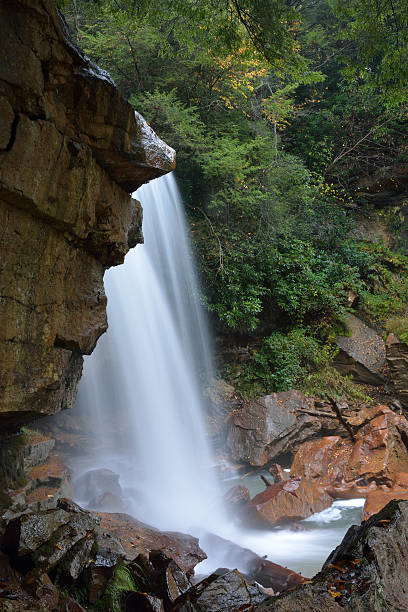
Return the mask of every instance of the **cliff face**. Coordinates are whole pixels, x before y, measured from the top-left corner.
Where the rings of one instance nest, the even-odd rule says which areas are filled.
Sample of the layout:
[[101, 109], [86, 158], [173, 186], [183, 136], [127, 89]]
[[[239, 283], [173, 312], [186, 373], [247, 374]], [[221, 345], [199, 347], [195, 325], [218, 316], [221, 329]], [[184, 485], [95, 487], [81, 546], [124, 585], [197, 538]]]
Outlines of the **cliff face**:
[[107, 74], [94, 65], [68, 40], [62, 23], [51, 0], [1, 0], [0, 8], [0, 427], [12, 427], [40, 414], [52, 414], [73, 404], [82, 367], [82, 355], [92, 351], [98, 338], [107, 327], [103, 274], [107, 267], [121, 263], [128, 249], [141, 241], [141, 207], [128, 193], [145, 182], [174, 169], [175, 155], [120, 95]]

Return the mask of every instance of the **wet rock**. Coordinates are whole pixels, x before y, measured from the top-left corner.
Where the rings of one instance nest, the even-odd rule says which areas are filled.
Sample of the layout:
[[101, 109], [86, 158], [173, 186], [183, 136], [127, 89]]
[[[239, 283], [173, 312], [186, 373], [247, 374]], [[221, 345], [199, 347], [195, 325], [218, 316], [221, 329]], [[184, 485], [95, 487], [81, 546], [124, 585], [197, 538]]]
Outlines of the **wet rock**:
[[91, 552], [95, 545], [94, 533], [88, 531], [87, 535], [76, 543], [64, 556], [58, 567], [57, 575], [60, 582], [67, 583], [69, 584], [74, 582], [80, 575], [85, 567], [89, 562], [91, 558]]
[[87, 509], [99, 511], [112, 512], [112, 513], [119, 512], [123, 510], [123, 503], [121, 498], [109, 492], [106, 492], [94, 498], [87, 505]]
[[205, 552], [200, 548], [198, 539], [192, 536], [176, 532], [163, 532], [141, 522], [127, 514], [111, 513], [94, 513], [100, 520], [100, 527], [119, 540], [126, 553], [126, 558], [131, 561], [135, 559], [140, 552], [147, 559], [151, 550], [160, 550], [176, 562], [179, 567], [190, 577], [193, 573], [194, 567], [206, 558]]
[[129, 567], [133, 572], [137, 584], [140, 590], [149, 592], [163, 600], [164, 606], [167, 610], [182, 595], [188, 591], [192, 586], [185, 573], [180, 568], [175, 561], [161, 551], [151, 551], [147, 559], [144, 555], [139, 555]]
[[240, 485], [236, 485], [227, 491], [224, 497], [226, 504], [231, 507], [237, 509], [241, 507], [247, 503], [250, 499], [250, 493], [247, 487]]
[[325, 563], [321, 572], [308, 584], [300, 586], [294, 591], [285, 593], [278, 597], [271, 598], [256, 609], [260, 612], [300, 612], [304, 610], [318, 610], [322, 612], [344, 611], [349, 612], [382, 612], [386, 610], [402, 612], [408, 609], [408, 501], [393, 501], [378, 514], [374, 515], [360, 526], [354, 526], [349, 529], [342, 542], [329, 557]]
[[363, 510], [363, 521], [368, 520], [373, 515], [379, 512], [392, 500], [408, 500], [408, 488], [403, 489], [381, 490], [372, 491], [367, 494]]
[[341, 479], [352, 450], [352, 444], [351, 440], [342, 438], [338, 436], [330, 436], [315, 440], [309, 441], [302, 444], [295, 456], [292, 465], [290, 475], [294, 478], [303, 478], [311, 480], [317, 479], [325, 483], [329, 483]]
[[324, 485], [333, 497], [343, 497], [364, 496], [370, 491], [379, 486], [392, 488], [398, 476], [406, 471], [408, 463], [408, 422], [404, 416], [396, 414], [385, 406], [377, 406], [373, 411], [371, 420], [359, 429], [355, 435], [354, 440], [331, 437], [304, 443], [294, 458], [290, 476], [315, 480]]
[[[64, 499], [58, 502], [59, 507], [69, 513], [69, 521], [62, 525], [56, 530], [52, 534], [48, 541], [38, 548], [32, 554], [32, 558], [35, 565], [47, 572], [54, 568], [77, 543], [84, 539], [95, 542], [95, 529], [98, 523], [95, 517], [72, 502]], [[72, 560], [73, 567], [76, 567], [80, 559], [85, 559], [85, 554], [86, 546], [81, 546], [76, 551], [75, 559]]]
[[339, 348], [339, 352], [336, 356], [333, 363], [338, 371], [343, 375], [347, 375], [351, 374], [357, 382], [365, 383], [375, 385], [383, 384], [385, 380], [384, 376], [385, 356], [386, 358], [385, 344], [383, 340], [374, 330], [369, 327], [354, 315], [349, 314], [345, 320], [350, 336], [337, 336], [336, 343]]
[[281, 454], [294, 451], [302, 442], [315, 436], [325, 424], [322, 418], [331, 421], [331, 426], [335, 429], [339, 426], [335, 413], [317, 411], [314, 406], [314, 401], [295, 389], [286, 392], [276, 393], [254, 400], [246, 402], [242, 407], [233, 411], [230, 422], [227, 444], [231, 451], [232, 458], [236, 461], [244, 461], [255, 466], [261, 466]]
[[265, 490], [254, 497], [247, 505], [245, 509], [247, 517], [256, 524], [274, 526], [301, 520], [306, 518], [329, 507], [332, 503], [332, 499], [328, 494], [323, 486], [311, 480], [299, 479], [293, 479], [269, 486]]
[[70, 519], [69, 513], [62, 509], [55, 509], [44, 512], [28, 514], [23, 515], [9, 522], [7, 526], [3, 540], [2, 547], [10, 556], [14, 557], [27, 555], [35, 551], [50, 540], [51, 537], [61, 526], [66, 524]]
[[83, 579], [87, 587], [89, 601], [92, 603], [96, 602], [103, 594], [108, 583], [112, 576], [117, 565], [125, 559], [126, 553], [118, 540], [100, 529], [96, 529], [96, 553], [91, 561], [85, 569]]
[[126, 597], [124, 605], [125, 609], [125, 612], [164, 612], [163, 601], [157, 597], [150, 595], [146, 593], [142, 593], [132, 592]]
[[104, 500], [113, 502], [115, 500], [119, 501], [122, 495], [122, 489], [119, 483], [119, 475], [108, 469], [95, 469], [89, 471], [75, 479], [73, 482], [73, 492], [76, 499], [81, 500], [82, 503], [87, 505], [90, 509], [110, 511], [110, 508], [105, 508], [101, 507]]
[[307, 579], [295, 572], [272, 562], [265, 558], [261, 557], [252, 551], [214, 534], [205, 531], [200, 537], [200, 541], [204, 549], [206, 550], [227, 568], [236, 568], [244, 574], [247, 580], [258, 583], [264, 587], [271, 588], [276, 592], [281, 592], [302, 583]]
[[246, 581], [244, 576], [236, 569], [218, 577], [207, 586], [200, 593], [200, 585], [198, 585], [197, 590], [199, 594], [194, 603], [194, 609], [198, 612], [237, 612], [243, 610], [249, 610], [269, 597], [262, 592], [258, 585], [252, 585]]
[[389, 369], [390, 377], [398, 396], [405, 405], [408, 405], [408, 345], [401, 341], [395, 336], [393, 334], [389, 334], [386, 340], [386, 358]]
[[268, 472], [272, 475], [274, 484], [286, 481], [287, 479], [286, 475], [281, 465], [276, 463], [273, 464], [268, 467]]

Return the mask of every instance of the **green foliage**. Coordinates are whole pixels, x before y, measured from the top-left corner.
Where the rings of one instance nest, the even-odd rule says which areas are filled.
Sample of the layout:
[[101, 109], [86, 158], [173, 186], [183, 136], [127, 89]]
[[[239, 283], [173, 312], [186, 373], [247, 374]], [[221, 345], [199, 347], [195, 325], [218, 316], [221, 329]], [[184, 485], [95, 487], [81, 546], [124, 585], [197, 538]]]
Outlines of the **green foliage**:
[[351, 404], [356, 402], [361, 407], [361, 403], [370, 404], [374, 403], [361, 386], [355, 384], [350, 376], [342, 376], [333, 366], [327, 365], [319, 370], [306, 375], [302, 384], [302, 389], [307, 395], [324, 400], [335, 399], [345, 401]]
[[[402, 314], [408, 299], [407, 260], [393, 252], [352, 238], [358, 218], [370, 204], [373, 194], [358, 181], [407, 158], [406, 72], [407, 16], [403, 10], [405, 1], [307, 0], [302, 4], [277, 0], [244, 0], [220, 2], [216, 0], [98, 0], [64, 0], [61, 5], [78, 42], [92, 58], [111, 73], [121, 91], [166, 142], [177, 150], [177, 175], [186, 201], [204, 287], [203, 301], [225, 329], [233, 329], [265, 340], [241, 380], [247, 385], [269, 390], [304, 384], [323, 394], [324, 385], [333, 392], [342, 385], [327, 368], [334, 326], [347, 307], [350, 289], [360, 297], [358, 307], [377, 324]], [[401, 228], [401, 213], [398, 223], [389, 215], [395, 231]]]
[[346, 74], [350, 80], [358, 82], [370, 91], [380, 88], [381, 94], [389, 105], [395, 105], [408, 100], [408, 67], [407, 63], [408, 53], [408, 6], [406, 0], [349, 0], [345, 2], [341, 0], [331, 0], [331, 4], [343, 27], [343, 36], [352, 43], [344, 54], [346, 62]]
[[408, 257], [404, 254], [392, 251], [380, 244], [369, 243], [362, 245], [371, 259], [371, 263], [366, 273], [366, 281], [364, 287], [360, 292], [359, 308], [374, 322], [378, 324], [384, 324], [388, 319], [405, 315], [408, 299]]
[[137, 591], [138, 589], [131, 572], [124, 562], [115, 567], [115, 571], [106, 588], [103, 597], [99, 600], [95, 606], [95, 609], [104, 612], [120, 612], [122, 609], [123, 597], [126, 592], [131, 591]]
[[308, 372], [320, 368], [326, 364], [332, 352], [328, 347], [322, 347], [318, 341], [311, 336], [310, 329], [304, 328], [295, 328], [287, 333], [275, 332], [268, 337], [264, 339], [260, 350], [253, 353], [252, 364], [246, 368], [245, 380], [253, 384], [257, 383], [267, 391], [283, 391], [301, 386]]
[[394, 317], [386, 321], [385, 327], [388, 332], [392, 333], [400, 339], [403, 343], [408, 343], [408, 319], [405, 317]]

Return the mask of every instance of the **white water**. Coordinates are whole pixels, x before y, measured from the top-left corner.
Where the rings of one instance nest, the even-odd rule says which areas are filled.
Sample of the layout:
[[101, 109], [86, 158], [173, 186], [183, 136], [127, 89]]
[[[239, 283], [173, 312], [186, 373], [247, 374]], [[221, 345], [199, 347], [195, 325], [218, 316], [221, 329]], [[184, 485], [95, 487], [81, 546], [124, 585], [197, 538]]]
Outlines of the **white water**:
[[105, 275], [105, 287], [108, 298], [108, 331], [99, 341], [94, 353], [85, 361], [84, 372], [79, 391], [79, 405], [93, 418], [93, 427], [104, 446], [87, 468], [108, 468], [119, 474], [125, 500], [125, 510], [159, 528], [185, 531], [192, 525], [206, 525], [217, 510], [218, 488], [211, 469], [211, 458], [204, 431], [203, 417], [205, 410], [200, 389], [204, 378], [211, 376], [207, 328], [198, 301], [198, 291], [181, 202], [174, 177], [170, 175], [156, 180], [138, 190], [134, 196], [142, 202], [144, 213], [143, 230], [145, 243], [128, 252], [123, 265], [109, 269]]
[[[85, 360], [84, 373], [80, 386], [78, 404], [82, 415], [86, 415], [98, 443], [92, 454], [77, 461], [73, 466], [76, 476], [75, 499], [84, 506], [95, 507], [93, 497], [107, 490], [120, 498], [120, 507], [114, 509], [103, 503], [101, 509], [128, 512], [140, 520], [162, 529], [202, 534], [202, 546], [210, 558], [198, 566], [198, 573], [207, 573], [219, 566], [239, 566], [239, 559], [226, 558], [225, 551], [207, 547], [205, 531], [210, 531], [309, 577], [318, 570], [330, 551], [339, 543], [350, 523], [359, 520], [361, 500], [336, 503], [329, 509], [304, 521], [302, 532], [287, 529], [257, 530], [244, 528], [224, 515], [220, 501], [222, 494], [213, 475], [211, 453], [207, 445], [203, 420], [206, 409], [200, 391], [211, 376], [211, 353], [205, 321], [199, 306], [197, 286], [180, 198], [174, 178], [170, 175], [156, 180], [140, 189], [134, 196], [142, 202], [144, 213], [143, 231], [146, 242], [129, 252], [123, 265], [109, 269], [104, 277], [108, 301], [109, 330], [99, 341], [94, 353]], [[119, 483], [89, 479], [89, 470], [107, 468], [119, 475]], [[258, 476], [245, 483], [255, 495], [263, 486]], [[240, 481], [228, 482], [228, 488]]]

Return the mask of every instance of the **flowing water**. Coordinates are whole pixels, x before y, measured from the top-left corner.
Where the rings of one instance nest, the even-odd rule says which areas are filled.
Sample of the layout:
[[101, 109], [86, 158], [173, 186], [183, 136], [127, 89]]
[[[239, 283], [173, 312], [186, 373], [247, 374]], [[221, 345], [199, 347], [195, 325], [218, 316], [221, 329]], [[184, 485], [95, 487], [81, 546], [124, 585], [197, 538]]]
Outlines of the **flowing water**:
[[180, 199], [174, 177], [169, 175], [142, 187], [135, 195], [142, 202], [144, 214], [143, 229], [145, 243], [128, 252], [123, 265], [109, 269], [105, 275], [105, 287], [108, 298], [108, 331], [99, 341], [94, 353], [85, 361], [84, 372], [79, 391], [79, 406], [86, 410], [103, 445], [94, 458], [94, 467], [108, 468], [119, 474], [127, 511], [160, 528], [184, 530], [193, 524], [205, 525], [207, 516], [217, 511], [213, 506], [217, 497], [217, 484], [210, 468], [211, 458], [204, 431], [203, 416], [206, 410], [200, 389], [210, 374], [210, 351], [206, 326], [199, 304], [197, 283]]
[[[211, 351], [206, 323], [199, 305], [198, 290], [181, 201], [174, 177], [170, 174], [142, 187], [134, 196], [141, 201], [144, 213], [143, 230], [145, 242], [129, 252], [123, 265], [109, 269], [105, 275], [109, 329], [101, 338], [93, 354], [85, 359], [84, 372], [79, 391], [77, 408], [86, 419], [98, 443], [87, 457], [78, 458], [74, 464], [74, 494], [81, 505], [100, 509], [125, 511], [144, 521], [161, 529], [195, 533], [213, 532], [293, 569], [310, 575], [318, 569], [333, 547], [338, 544], [348, 525], [359, 516], [361, 502], [336, 502], [332, 508], [303, 522], [303, 531], [245, 529], [225, 515], [221, 502], [222, 491], [214, 475], [211, 453], [206, 440], [203, 418], [207, 408], [202, 396], [202, 389], [211, 379]], [[199, 572], [208, 572], [222, 565], [239, 565], [239, 560], [226, 559], [223, 551], [207, 550], [203, 534], [202, 544], [210, 558], [199, 567]], [[257, 487], [251, 480], [243, 484]], [[112, 472], [119, 475], [119, 482], [112, 476]]]

